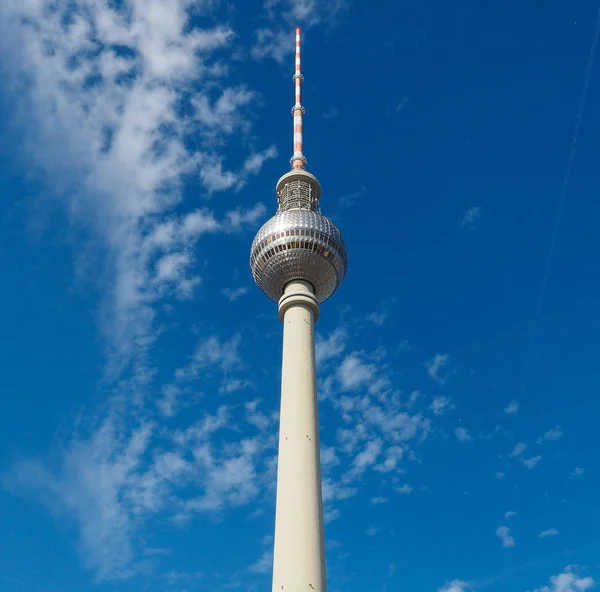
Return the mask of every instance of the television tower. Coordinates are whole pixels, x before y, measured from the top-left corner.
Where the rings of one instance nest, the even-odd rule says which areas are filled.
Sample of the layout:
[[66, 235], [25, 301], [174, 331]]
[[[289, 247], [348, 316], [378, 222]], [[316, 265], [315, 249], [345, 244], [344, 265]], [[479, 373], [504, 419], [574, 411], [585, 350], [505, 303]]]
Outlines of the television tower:
[[291, 170], [280, 178], [276, 186], [278, 205], [277, 213], [258, 231], [251, 248], [250, 265], [254, 280], [267, 297], [278, 304], [279, 317], [283, 324], [283, 353], [273, 568], [273, 592], [327, 592], [324, 541], [319, 435], [315, 363], [314, 323], [318, 320], [321, 303], [328, 299], [339, 287], [347, 271], [347, 256], [344, 240], [335, 225], [320, 213], [321, 186], [317, 178], [305, 170], [306, 160], [303, 150], [303, 121], [300, 29], [296, 27], [295, 88], [295, 103], [292, 109], [294, 128], [294, 151], [291, 160]]

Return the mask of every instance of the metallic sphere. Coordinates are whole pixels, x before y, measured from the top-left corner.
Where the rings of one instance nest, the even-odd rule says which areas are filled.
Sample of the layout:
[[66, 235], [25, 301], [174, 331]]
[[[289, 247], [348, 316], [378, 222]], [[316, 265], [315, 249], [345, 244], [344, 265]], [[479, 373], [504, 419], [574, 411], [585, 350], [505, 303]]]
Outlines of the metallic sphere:
[[332, 222], [318, 212], [307, 209], [290, 209], [279, 212], [264, 224], [255, 237], [251, 249], [250, 265], [254, 279], [265, 295], [275, 302], [279, 301], [287, 284], [295, 280], [305, 280], [314, 287], [317, 300], [322, 302], [328, 299], [337, 289], [345, 276], [348, 264], [345, 244], [340, 232]]

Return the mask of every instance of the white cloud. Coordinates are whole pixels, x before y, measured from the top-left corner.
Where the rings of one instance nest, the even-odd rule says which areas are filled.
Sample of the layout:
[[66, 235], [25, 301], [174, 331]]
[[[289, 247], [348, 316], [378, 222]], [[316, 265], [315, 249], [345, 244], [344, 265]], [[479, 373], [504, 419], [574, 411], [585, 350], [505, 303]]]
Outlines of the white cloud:
[[387, 503], [389, 501], [387, 497], [381, 496], [374, 496], [376, 497], [371, 497], [370, 500], [371, 505], [379, 505]]
[[414, 488], [408, 484], [405, 484], [401, 486], [396, 488], [396, 491], [404, 495], [408, 495], [414, 491]]
[[521, 456], [523, 453], [527, 448], [527, 444], [523, 443], [524, 442], [520, 442], [516, 444], [511, 453], [510, 456], [515, 457]]
[[543, 457], [540, 455], [528, 458], [524, 458], [524, 452], [528, 448], [527, 444], [522, 442], [518, 442], [514, 447], [512, 451], [509, 456], [513, 458], [517, 458], [523, 465], [523, 466], [529, 470], [534, 469]]
[[226, 215], [226, 222], [224, 223], [224, 227], [227, 232], [237, 232], [244, 228], [256, 226], [259, 221], [265, 217], [266, 211], [266, 207], [261, 203], [257, 203], [253, 208], [246, 210], [239, 208], [229, 212]]
[[385, 322], [388, 317], [388, 314], [384, 312], [374, 312], [367, 315], [367, 320], [372, 323], [378, 326], [382, 326]]
[[252, 154], [248, 157], [244, 163], [244, 169], [247, 173], [255, 175], [259, 173], [266, 161], [278, 157], [278, 152], [275, 146], [271, 146], [264, 151]]
[[[408, 407], [401, 393], [394, 388], [390, 369], [384, 364], [385, 352], [378, 350], [373, 352], [354, 352], [346, 355], [336, 367], [332, 367], [328, 376], [321, 380], [321, 389], [327, 391], [326, 401], [340, 412], [343, 426], [336, 430], [336, 462], [344, 468], [339, 483], [330, 478], [323, 485], [324, 498], [331, 502], [341, 499], [337, 491], [350, 487], [353, 496], [361, 484], [363, 474], [370, 470], [383, 475], [390, 475], [390, 484], [398, 483], [396, 475], [404, 473], [401, 463], [418, 461], [413, 449], [426, 439], [431, 429], [431, 420], [419, 412], [407, 412]], [[327, 357], [339, 356], [346, 341], [331, 337], [326, 340], [320, 339], [323, 354]], [[407, 494], [412, 491], [412, 486], [398, 487], [398, 493]], [[386, 496], [382, 494], [372, 499], [373, 504], [382, 503]], [[410, 399], [412, 408], [416, 405], [417, 394]]]
[[282, 64], [287, 57], [293, 54], [295, 45], [291, 30], [286, 29], [279, 29], [275, 30], [264, 28], [256, 31], [256, 39], [251, 51], [252, 58], [258, 59], [271, 58]]
[[504, 408], [504, 413], [511, 415], [515, 414], [519, 411], [520, 405], [517, 401], [513, 400]]
[[327, 119], [331, 119], [335, 118], [339, 116], [339, 109], [335, 107], [332, 107], [322, 114], [323, 118]]
[[355, 456], [351, 469], [345, 474], [343, 480], [346, 482], [353, 480], [362, 474], [370, 466], [374, 465], [381, 452], [382, 447], [382, 443], [381, 439], [375, 439], [375, 440], [368, 442], [364, 449]]
[[405, 450], [402, 446], [392, 446], [387, 448], [385, 452], [385, 459], [379, 464], [374, 468], [379, 472], [384, 473], [388, 473], [394, 471], [402, 460], [404, 456]]
[[375, 366], [362, 361], [359, 354], [355, 352], [346, 356], [340, 364], [337, 371], [337, 377], [343, 390], [354, 390], [364, 385], [372, 380], [376, 372]]
[[448, 376], [448, 372], [447, 368], [450, 357], [448, 354], [437, 354], [425, 364], [429, 376], [440, 385], [444, 385], [446, 383]]
[[[109, 417], [87, 436], [77, 437], [59, 454], [57, 466], [51, 470], [35, 460], [20, 462], [2, 476], [2, 487], [16, 494], [30, 495], [42, 503], [59, 519], [73, 521], [78, 531], [78, 548], [85, 566], [94, 572], [98, 581], [128, 578], [143, 570], [144, 557], [152, 556], [152, 548], [146, 549], [144, 532], [149, 519], [159, 516], [161, 520], [185, 521], [197, 512], [212, 512], [249, 503], [272, 479], [267, 465], [275, 444], [256, 402], [250, 402], [240, 420], [263, 430], [253, 437], [245, 437], [226, 406], [221, 406], [214, 415], [207, 414], [188, 428], [172, 430], [141, 418], [135, 407], [114, 405]], [[229, 433], [224, 445], [218, 433], [225, 430]]]
[[[84, 227], [91, 243], [78, 247], [81, 260], [105, 256], [106, 295], [103, 311], [103, 327], [117, 375], [132, 362], [138, 367], [155, 337], [158, 300], [171, 296], [189, 298], [201, 279], [194, 274], [195, 244], [202, 233], [232, 230], [231, 224], [216, 224], [211, 212], [195, 212], [182, 220], [175, 211], [180, 211], [185, 179], [192, 175], [201, 180], [207, 193], [241, 186], [250, 174], [256, 174], [265, 158], [274, 156], [273, 148], [249, 156], [231, 170], [225, 169], [224, 147], [239, 144], [248, 128], [244, 111], [255, 99], [255, 94], [241, 85], [227, 84], [227, 68], [221, 58], [229, 49], [235, 34], [226, 27], [199, 28], [188, 19], [193, 0], [127, 1], [121, 6], [113, 3], [78, 1], [63, 3], [5, 0], [0, 18], [1, 42], [5, 57], [7, 88], [15, 91], [9, 102], [13, 119], [23, 132], [23, 158], [29, 169], [42, 173], [64, 204], [75, 228]], [[191, 87], [199, 88], [187, 110], [180, 109]], [[245, 224], [256, 223], [258, 218], [239, 211], [236, 218]], [[54, 195], [37, 201], [45, 208]]]
[[[133, 575], [131, 566], [136, 553], [132, 537], [138, 525], [138, 518], [162, 505], [165, 498], [164, 479], [155, 472], [140, 472], [141, 457], [147, 452], [153, 425], [141, 425], [127, 438], [119, 436], [116, 421], [109, 417], [89, 441], [74, 443], [63, 453], [60, 472], [54, 475], [38, 463], [31, 461], [18, 464], [3, 478], [3, 486], [17, 493], [22, 492], [35, 494], [54, 513], [66, 512], [75, 519], [79, 527], [79, 549], [87, 567], [95, 571], [99, 580], [124, 578]], [[160, 462], [163, 471], [174, 476], [186, 471], [186, 464], [178, 457], [164, 458]]]
[[505, 519], [509, 519], [512, 517], [516, 516], [516, 512], [514, 511], [509, 511], [505, 512]]
[[537, 466], [540, 461], [542, 457], [539, 455], [534, 457], [528, 458], [527, 459], [523, 458], [522, 461], [523, 465], [529, 470], [531, 470]]
[[251, 386], [251, 384], [248, 380], [226, 376], [224, 377], [218, 390], [219, 394], [230, 394], [244, 389]]
[[333, 466], [339, 464], [340, 461], [337, 455], [334, 447], [322, 446], [320, 453], [321, 465], [324, 467], [328, 467]]
[[559, 535], [559, 531], [558, 530], [554, 528], [549, 528], [551, 529], [544, 530], [538, 534], [539, 538], [546, 538]]
[[344, 10], [348, 7], [348, 0], [265, 0], [265, 7], [269, 15], [273, 18], [280, 16], [290, 25], [294, 26], [299, 24], [307, 27], [315, 25], [319, 23], [326, 23], [331, 24], [336, 17]]
[[502, 546], [506, 548], [510, 548], [515, 546], [515, 540], [511, 533], [510, 529], [505, 526], [500, 526], [496, 531], [496, 536], [501, 540]]
[[362, 196], [366, 194], [367, 189], [364, 185], [360, 185], [358, 189], [350, 193], [341, 196], [338, 201], [340, 207], [344, 208], [348, 208], [355, 204]]
[[273, 565], [273, 553], [272, 549], [267, 549], [269, 550], [265, 550], [257, 562], [250, 567], [250, 570], [256, 573], [265, 574], [269, 573], [272, 569]]
[[575, 468], [572, 474], [574, 476], [579, 476], [585, 473], [585, 468], [578, 467], [576, 468]]
[[[223, 133], [230, 134], [247, 124], [245, 120], [239, 117], [239, 108], [249, 105], [255, 98], [255, 94], [243, 86], [229, 88], [225, 88], [216, 100], [212, 101], [206, 94], [196, 94], [190, 99], [195, 111], [195, 116], [201, 127], [202, 133], [209, 134], [211, 138], [217, 137]], [[269, 151], [274, 149], [269, 147]]]
[[399, 112], [404, 110], [407, 105], [409, 101], [409, 97], [405, 96], [399, 102], [396, 107], [396, 111]]
[[337, 328], [326, 339], [317, 333], [315, 346], [316, 356], [316, 362], [318, 366], [333, 358], [337, 358], [345, 350], [348, 337], [345, 329], [341, 328]]
[[334, 25], [338, 16], [348, 7], [348, 0], [265, 0], [264, 5], [271, 24], [256, 31], [254, 44], [251, 50], [252, 57], [256, 59], [271, 58], [280, 63], [293, 54], [295, 47], [293, 26], [302, 25], [305, 29], [318, 24]]
[[476, 222], [482, 217], [482, 210], [481, 206], [475, 206], [466, 210], [461, 219], [460, 225], [467, 230], [472, 230], [475, 226]]
[[458, 441], [463, 442], [471, 441], [473, 439], [472, 438], [467, 429], [467, 428], [462, 427], [458, 427], [456, 428], [455, 429], [455, 434]]
[[537, 443], [540, 444], [551, 441], [556, 441], [560, 439], [563, 435], [561, 427], [557, 425], [546, 432], [538, 438]]
[[224, 340], [215, 335], [201, 338], [198, 343], [187, 365], [175, 371], [175, 377], [176, 381], [181, 382], [189, 381], [200, 378], [199, 377], [202, 370], [207, 377], [207, 369], [212, 368], [218, 369], [223, 375], [225, 380], [231, 379], [230, 373], [234, 370], [242, 368], [243, 364], [240, 355], [241, 335], [238, 333], [228, 340]]
[[330, 478], [326, 478], [322, 480], [322, 491], [323, 503], [325, 504], [335, 500], [342, 500], [351, 498], [357, 493], [357, 489], [334, 481]]
[[327, 524], [337, 519], [341, 514], [340, 510], [337, 508], [335, 508], [324, 512], [324, 522]]
[[261, 401], [259, 398], [245, 403], [246, 420], [249, 424], [254, 426], [261, 431], [265, 431], [271, 425], [272, 421], [269, 417], [260, 411], [258, 407]]
[[454, 409], [451, 399], [445, 396], [436, 396], [433, 400], [430, 406], [431, 411], [436, 415], [440, 416], [444, 414], [448, 410]]
[[465, 581], [459, 580], [454, 580], [445, 584], [445, 585], [438, 589], [438, 592], [466, 592], [472, 589], [471, 583]]
[[235, 289], [226, 288], [220, 291], [231, 303], [237, 300], [248, 293], [248, 287], [240, 287]]
[[592, 577], [579, 577], [577, 573], [578, 569], [577, 566], [567, 566], [562, 574], [550, 577], [550, 585], [547, 585], [540, 588], [536, 588], [533, 592], [583, 592], [594, 587], [595, 583]]
[[377, 534], [377, 533], [381, 530], [377, 528], [370, 526], [372, 527], [368, 527], [365, 531], [365, 534], [368, 536], [373, 536]]

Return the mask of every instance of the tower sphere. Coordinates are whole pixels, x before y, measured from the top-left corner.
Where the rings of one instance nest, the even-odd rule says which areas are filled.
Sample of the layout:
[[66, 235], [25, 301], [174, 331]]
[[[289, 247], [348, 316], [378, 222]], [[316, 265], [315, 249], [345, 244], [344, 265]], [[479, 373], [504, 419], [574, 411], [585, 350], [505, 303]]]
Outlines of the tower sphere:
[[345, 244], [340, 232], [332, 222], [320, 213], [318, 206], [321, 190], [319, 183], [314, 176], [303, 170], [293, 170], [282, 177], [277, 184], [278, 212], [260, 228], [251, 246], [250, 265], [255, 282], [272, 301], [278, 302], [284, 292], [285, 286], [292, 281], [303, 280], [309, 282], [314, 289], [318, 302], [326, 301], [338, 288], [345, 276], [348, 264]]

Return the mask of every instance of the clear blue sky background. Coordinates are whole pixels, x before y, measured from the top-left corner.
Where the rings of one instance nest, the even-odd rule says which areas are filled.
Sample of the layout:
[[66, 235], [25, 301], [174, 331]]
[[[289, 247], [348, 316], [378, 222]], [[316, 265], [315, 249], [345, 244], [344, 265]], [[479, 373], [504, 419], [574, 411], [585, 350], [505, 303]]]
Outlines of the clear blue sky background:
[[[343, 230], [351, 265], [346, 282], [324, 306], [317, 327], [329, 591], [514, 592], [580, 592], [600, 581], [598, 428], [600, 208], [600, 63], [593, 70], [549, 276], [545, 271], [599, 5], [593, 2], [372, 2], [360, 0], [249, 0], [244, 2], [171, 0], [84, 1], [4, 0], [0, 12], [0, 258], [3, 280], [0, 304], [0, 592], [269, 590], [273, 522], [281, 328], [274, 307], [252, 283], [248, 268], [249, 246], [256, 230], [276, 209], [274, 185], [290, 164], [294, 25], [304, 27], [305, 147], [310, 169], [323, 184], [322, 209]], [[548, 283], [537, 315], [544, 277]]]

